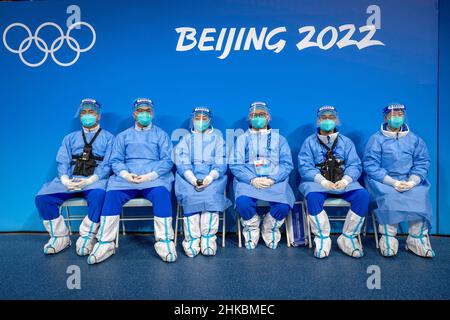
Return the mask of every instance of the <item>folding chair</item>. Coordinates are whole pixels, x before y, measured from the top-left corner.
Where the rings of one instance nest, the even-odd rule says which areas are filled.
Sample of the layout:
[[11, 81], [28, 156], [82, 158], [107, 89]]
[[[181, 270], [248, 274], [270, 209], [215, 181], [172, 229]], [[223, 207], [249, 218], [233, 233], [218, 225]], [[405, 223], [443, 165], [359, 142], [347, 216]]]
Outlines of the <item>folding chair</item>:
[[[184, 226], [183, 213], [183, 209], [180, 203], [177, 203], [177, 210], [175, 226], [175, 235], [174, 242], [176, 247], [178, 236], [178, 221], [180, 221], [180, 229], [181, 227], [180, 233], [184, 235]], [[222, 247], [225, 247], [226, 226], [226, 210], [221, 212], [221, 214], [219, 214], [219, 224], [221, 220], [222, 222]]]
[[[238, 246], [242, 248], [242, 234], [241, 229], [240, 216], [237, 209], [235, 211], [237, 224], [238, 242]], [[269, 202], [261, 200], [257, 200], [256, 204], [257, 208], [264, 207], [268, 207], [270, 206]], [[288, 225], [286, 225], [288, 219], [284, 220], [286, 221], [285, 225], [286, 233], [287, 246], [290, 247], [290, 238], [288, 230]], [[288, 215], [291, 215], [291, 211], [290, 211]]]
[[[350, 209], [351, 204], [343, 199], [330, 197], [325, 200], [324, 204], [324, 208], [329, 207], [346, 207]], [[305, 204], [304, 206], [306, 209], [307, 229], [309, 248], [312, 248], [311, 234], [310, 219], [308, 211], [307, 200], [304, 200]], [[342, 216], [328, 216], [329, 222], [336, 221], [340, 221], [345, 222], [346, 216], [344, 215]], [[364, 223], [364, 237], [366, 234], [367, 218]], [[376, 244], [378, 241], [376, 231], [376, 224], [374, 228], [375, 232]], [[360, 234], [358, 234], [358, 240], [361, 245], [361, 239]], [[372, 216], [372, 221], [374, 222], [373, 214]]]
[[[120, 217], [120, 221], [122, 225], [122, 235], [124, 236], [126, 235], [125, 222], [130, 221], [150, 221], [154, 220], [154, 216], [141, 216], [143, 215], [137, 216], [129, 216], [125, 217], [124, 214], [124, 210], [125, 208], [148, 207], [153, 207], [152, 203], [148, 200], [144, 198], [136, 198], [130, 200], [126, 203], [123, 205]], [[118, 229], [116, 239], [116, 248], [118, 248], [119, 234], [119, 227]]]
[[363, 235], [366, 237], [367, 221], [369, 219], [369, 215], [371, 217], [373, 228], [374, 236], [377, 250], [379, 248], [378, 231], [376, 222], [376, 218], [374, 213], [372, 209], [371, 211], [370, 208], [368, 213], [369, 213], [366, 218], [366, 222], [365, 222]]
[[70, 215], [70, 212], [69, 208], [76, 207], [86, 207], [88, 206], [87, 201], [83, 198], [73, 198], [63, 202], [59, 208], [59, 214], [62, 215], [64, 210], [66, 214], [66, 218], [63, 219], [68, 222], [68, 224], [69, 234], [72, 235], [72, 227], [71, 222], [74, 221], [81, 221], [84, 219], [85, 215]]

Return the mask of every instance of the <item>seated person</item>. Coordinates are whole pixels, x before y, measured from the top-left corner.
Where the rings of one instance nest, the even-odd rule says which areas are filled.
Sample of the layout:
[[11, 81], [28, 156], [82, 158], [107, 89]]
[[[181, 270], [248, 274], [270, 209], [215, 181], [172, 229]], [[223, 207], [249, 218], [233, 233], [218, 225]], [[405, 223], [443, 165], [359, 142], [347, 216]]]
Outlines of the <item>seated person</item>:
[[336, 127], [339, 123], [338, 114], [336, 108], [332, 106], [323, 106], [318, 109], [317, 116], [317, 132], [308, 137], [303, 143], [298, 156], [298, 163], [301, 180], [299, 190], [306, 198], [311, 230], [314, 235], [315, 250], [314, 255], [318, 258], [324, 258], [328, 256], [331, 250], [330, 227], [328, 216], [324, 208], [324, 202], [331, 195], [340, 197], [350, 203], [351, 207], [346, 216], [342, 234], [338, 237], [337, 242], [340, 249], [349, 256], [358, 258], [363, 256], [363, 249], [358, 237], [362, 227], [368, 207], [369, 199], [368, 192], [357, 182], [362, 172], [362, 165], [355, 148], [354, 144], [350, 139], [338, 132]]
[[82, 128], [65, 136], [56, 156], [58, 177], [43, 186], [36, 197], [35, 202], [46, 229], [50, 235], [50, 239], [44, 247], [44, 254], [55, 254], [70, 246], [69, 231], [63, 218], [59, 213], [59, 208], [64, 201], [74, 198], [86, 198], [88, 205], [88, 213], [81, 223], [79, 230], [79, 237], [76, 243], [76, 251], [78, 255], [83, 256], [91, 253], [96, 241], [95, 237], [99, 227], [100, 216], [104, 201], [107, 181], [111, 172], [109, 161], [114, 139], [113, 135], [100, 127], [99, 123], [101, 116], [101, 105], [93, 99], [83, 99], [79, 108], [79, 115]]
[[219, 225], [219, 213], [224, 211], [232, 204], [225, 196], [225, 190], [227, 183], [227, 177], [226, 173], [227, 167], [225, 153], [225, 144], [221, 132], [212, 127], [212, 115], [210, 109], [205, 107], [197, 107], [192, 111], [191, 132], [183, 137], [175, 149], [175, 162], [177, 169], [175, 181], [175, 191], [178, 201], [182, 205], [184, 214], [184, 236], [183, 247], [187, 256], [194, 257], [200, 252], [208, 256], [215, 255], [217, 250], [216, 235]]
[[256, 102], [251, 105], [248, 113], [249, 129], [237, 139], [234, 151], [235, 158], [233, 164], [229, 164], [231, 171], [235, 177], [233, 183], [236, 201], [235, 205], [241, 217], [246, 249], [254, 249], [257, 245], [259, 240], [261, 219], [256, 210], [258, 199], [270, 203], [270, 212], [265, 215], [262, 223], [261, 234], [266, 246], [272, 249], [276, 249], [281, 238], [280, 229], [295, 201], [295, 197], [289, 183], [289, 175], [293, 169], [291, 151], [285, 138], [279, 134], [277, 130], [271, 129], [269, 125], [271, 118], [268, 106], [263, 102]]
[[155, 250], [162, 260], [166, 262], [175, 262], [177, 258], [174, 242], [174, 231], [172, 225], [171, 189], [174, 178], [171, 171], [173, 164], [171, 159], [172, 145], [169, 136], [161, 129], [152, 123], [154, 112], [153, 104], [151, 100], [144, 98], [135, 99], [133, 117], [135, 121], [134, 126], [118, 134], [114, 144], [111, 156], [111, 165], [114, 175], [109, 179], [107, 191], [101, 217], [101, 227], [98, 236], [98, 242], [88, 259], [89, 264], [100, 263], [115, 253], [115, 241], [118, 234], [119, 220], [123, 205], [131, 199], [142, 197], [152, 202], [154, 216]]
[[372, 136], [367, 144], [363, 161], [366, 174], [366, 184], [372, 198], [376, 203], [375, 213], [379, 224], [379, 231], [382, 235], [379, 243], [381, 254], [385, 256], [396, 256], [398, 249], [398, 242], [396, 238], [398, 223], [405, 221], [409, 222], [409, 234], [406, 241], [406, 248], [419, 256], [429, 258], [434, 257], [435, 254], [431, 247], [428, 233], [432, 223], [432, 210], [429, 198], [430, 184], [427, 179], [430, 163], [430, 159], [426, 144], [421, 138], [411, 131], [405, 121], [406, 113], [406, 106], [399, 104], [391, 104], [384, 108], [384, 120], [379, 131]]

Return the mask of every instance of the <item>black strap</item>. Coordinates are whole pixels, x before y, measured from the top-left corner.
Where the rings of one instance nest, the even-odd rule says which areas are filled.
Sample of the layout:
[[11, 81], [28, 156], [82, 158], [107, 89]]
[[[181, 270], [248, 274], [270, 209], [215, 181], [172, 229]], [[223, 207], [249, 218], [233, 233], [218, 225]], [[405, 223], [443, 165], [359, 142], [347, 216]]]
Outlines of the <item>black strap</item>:
[[[97, 161], [103, 161], [104, 159], [104, 157], [92, 156], [91, 158]], [[81, 159], [81, 155], [72, 155], [72, 159], [75, 160], [79, 159], [80, 157]]]
[[82, 135], [84, 142], [85, 145], [92, 146], [92, 145], [100, 133], [102, 129], [103, 128], [99, 128], [95, 134], [94, 136], [89, 143], [87, 142], [86, 137], [84, 131], [83, 129], [82, 131]]
[[[87, 146], [92, 147], [92, 145], [101, 132], [102, 128], [99, 128], [99, 129], [95, 134], [89, 143], [88, 143], [83, 129], [82, 132], [82, 136], [84, 141], [85, 147]], [[97, 161], [103, 161], [104, 157], [100, 157], [93, 155], [93, 152], [91, 158]], [[79, 154], [81, 155], [72, 155], [72, 159], [75, 160], [79, 159], [83, 155]]]
[[[318, 139], [319, 143], [327, 150], [326, 155], [326, 159], [333, 158], [334, 158], [333, 152], [336, 147], [338, 140], [339, 136], [337, 136], [332, 145], [331, 148], [326, 145], [318, 136]], [[326, 161], [326, 160], [322, 163], [316, 164], [316, 167], [322, 167]], [[344, 164], [345, 162], [346, 161], [341, 161], [341, 164]]]
[[337, 136], [332, 145], [331, 148], [326, 145], [318, 136], [317, 138], [319, 143], [329, 152], [334, 150], [337, 144], [339, 136]]

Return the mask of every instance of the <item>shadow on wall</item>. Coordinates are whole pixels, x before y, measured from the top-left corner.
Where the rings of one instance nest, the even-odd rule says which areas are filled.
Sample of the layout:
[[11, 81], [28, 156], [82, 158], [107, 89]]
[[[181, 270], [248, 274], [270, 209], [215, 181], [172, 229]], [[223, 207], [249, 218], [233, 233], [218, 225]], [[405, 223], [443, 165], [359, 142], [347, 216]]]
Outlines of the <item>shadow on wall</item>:
[[315, 127], [312, 123], [297, 127], [290, 135], [286, 136], [287, 141], [296, 141], [296, 145], [290, 145], [291, 149], [292, 158], [293, 158], [294, 169], [290, 175], [290, 184], [294, 192], [295, 197], [299, 200], [303, 197], [298, 190], [298, 188], [301, 179], [298, 170], [298, 155], [301, 147], [306, 138], [315, 132]]
[[[101, 126], [105, 129], [115, 135], [120, 132], [133, 125], [133, 121], [131, 117], [127, 119], [123, 119], [116, 114], [112, 113], [103, 113], [100, 122], [109, 124], [105, 127]], [[71, 120], [69, 128], [67, 132], [61, 135], [60, 140], [62, 144], [64, 136], [72, 132], [80, 130], [81, 126], [80, 121], [78, 117], [75, 117]], [[57, 165], [55, 160], [51, 165], [48, 171], [46, 178], [46, 182], [53, 180], [57, 175]], [[58, 149], [54, 150], [54, 156], [56, 160]], [[114, 127], [117, 130], [113, 130]]]
[[[298, 201], [303, 198], [298, 189], [301, 180], [298, 170], [298, 153], [305, 139], [315, 132], [316, 128], [314, 123], [303, 125], [298, 127], [288, 135], [283, 134], [282, 128], [280, 132], [288, 141], [292, 141], [290, 145], [294, 168], [289, 177], [290, 184]], [[101, 122], [109, 124], [105, 129], [116, 135], [134, 125], [134, 121], [131, 115], [126, 119], [114, 113], [103, 113]], [[358, 154], [362, 159], [365, 145], [365, 141], [363, 141], [361, 132], [353, 131], [345, 134], [355, 143]], [[164, 130], [173, 126], [177, 119], [171, 116], [159, 116], [155, 119], [155, 123]], [[247, 117], [243, 117], [233, 123], [230, 129], [241, 129], [244, 131], [248, 129], [248, 121]], [[229, 178], [226, 189], [228, 198], [234, 202], [233, 185], [233, 177], [229, 169], [227, 172]], [[219, 117], [213, 117], [213, 126], [216, 128], [225, 128], [220, 130], [226, 140], [225, 122], [223, 118]], [[233, 230], [236, 222], [234, 216], [234, 207], [232, 206], [227, 213], [227, 223], [231, 230]], [[48, 170], [46, 181], [50, 181], [57, 176], [56, 163], [53, 163]], [[70, 125], [70, 129], [67, 133], [80, 130], [80, 122], [78, 118], [74, 117]], [[191, 125], [190, 116], [187, 116], [178, 128], [189, 130]], [[129, 230], [140, 231], [148, 231], [148, 226], [140, 227], [132, 225]], [[137, 214], [145, 213], [145, 209], [135, 209]], [[282, 120], [275, 117], [272, 123], [282, 123]], [[173, 193], [172, 195], [174, 209], [176, 206], [175, 197]], [[172, 141], [174, 146], [180, 141]], [[173, 173], [175, 174], [177, 168], [173, 167]], [[172, 132], [166, 131], [170, 136]], [[57, 150], [54, 151], [56, 156]], [[362, 178], [360, 183], [363, 184]], [[291, 144], [293, 140], [295, 144]]]
[[[294, 169], [290, 176], [290, 182], [297, 193], [297, 187], [300, 182], [300, 177], [298, 173], [298, 154], [301, 147], [306, 138], [315, 132], [315, 125], [311, 124], [302, 125], [297, 128], [287, 136], [285, 136], [288, 141], [296, 141], [295, 145], [290, 144], [291, 152], [293, 160]], [[109, 124], [105, 129], [116, 135], [121, 132], [133, 126], [134, 121], [131, 115], [127, 118], [123, 118], [114, 113], [103, 113], [101, 122]], [[353, 131], [346, 134], [355, 144], [358, 154], [362, 158], [366, 141], [362, 141], [362, 137], [361, 132]], [[156, 122], [158, 126], [164, 129], [172, 126], [175, 121], [175, 117], [169, 116], [156, 117]], [[230, 129], [238, 129], [247, 130], [248, 126], [248, 121], [247, 117], [243, 117], [233, 123]], [[49, 168], [46, 177], [46, 181], [50, 181], [57, 175], [55, 162]], [[79, 118], [75, 117], [71, 120], [70, 129], [67, 133], [79, 130], [80, 128]], [[225, 122], [222, 117], [213, 118], [213, 126], [217, 128], [223, 128]], [[188, 117], [180, 124], [179, 128], [190, 129], [190, 117]], [[221, 130], [225, 140], [226, 138], [226, 128]], [[173, 141], [174, 146], [180, 141]], [[272, 121], [277, 122], [276, 116]], [[277, 123], [282, 122], [279, 118]], [[56, 157], [57, 150], [54, 152]], [[284, 135], [281, 129], [281, 134]], [[171, 132], [166, 133], [171, 134]]]
[[363, 154], [364, 156], [365, 145], [367, 142], [362, 140], [363, 133], [361, 132], [356, 131], [352, 131], [345, 134], [345, 135], [352, 140], [355, 145], [356, 150], [361, 160], [362, 160]]
[[239, 128], [245, 131], [246, 130], [249, 128], [249, 123], [247, 117], [243, 117], [233, 123], [232, 128], [235, 129], [239, 129]]

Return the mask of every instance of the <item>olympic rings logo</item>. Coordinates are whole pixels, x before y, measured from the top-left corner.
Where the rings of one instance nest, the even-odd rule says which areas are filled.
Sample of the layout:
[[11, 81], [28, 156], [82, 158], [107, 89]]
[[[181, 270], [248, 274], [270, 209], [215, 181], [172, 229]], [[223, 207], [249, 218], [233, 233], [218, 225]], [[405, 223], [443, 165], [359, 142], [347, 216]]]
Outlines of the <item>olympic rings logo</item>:
[[[96, 41], [96, 33], [94, 28], [87, 22], [80, 21], [70, 25], [65, 35], [64, 34], [60, 26], [52, 22], [45, 22], [38, 27], [33, 36], [30, 29], [24, 23], [13, 23], [6, 28], [3, 33], [3, 42], [6, 48], [11, 52], [19, 55], [22, 62], [29, 67], [39, 67], [47, 60], [49, 53], [55, 63], [63, 67], [68, 67], [76, 63], [79, 58], [81, 53], [89, 51], [94, 45]], [[70, 36], [71, 31], [78, 26], [85, 26], [89, 28], [92, 33], [92, 42], [85, 48], [81, 48], [78, 42], [74, 38]], [[18, 49], [11, 48], [7, 42], [6, 38], [9, 31], [16, 27], [22, 27], [27, 32], [28, 36], [20, 44]], [[56, 58], [55, 54], [63, 45], [65, 41], [66, 41], [70, 49], [72, 49], [76, 54], [75, 58], [71, 61], [66, 63], [60, 61]], [[31, 63], [26, 60], [23, 55], [32, 45], [33, 40], [38, 49], [44, 53], [44, 56], [42, 60], [36, 63]], [[39, 36], [39, 32], [46, 27], [54, 27], [59, 32], [60, 36], [55, 39], [50, 46], [41, 38]]]

